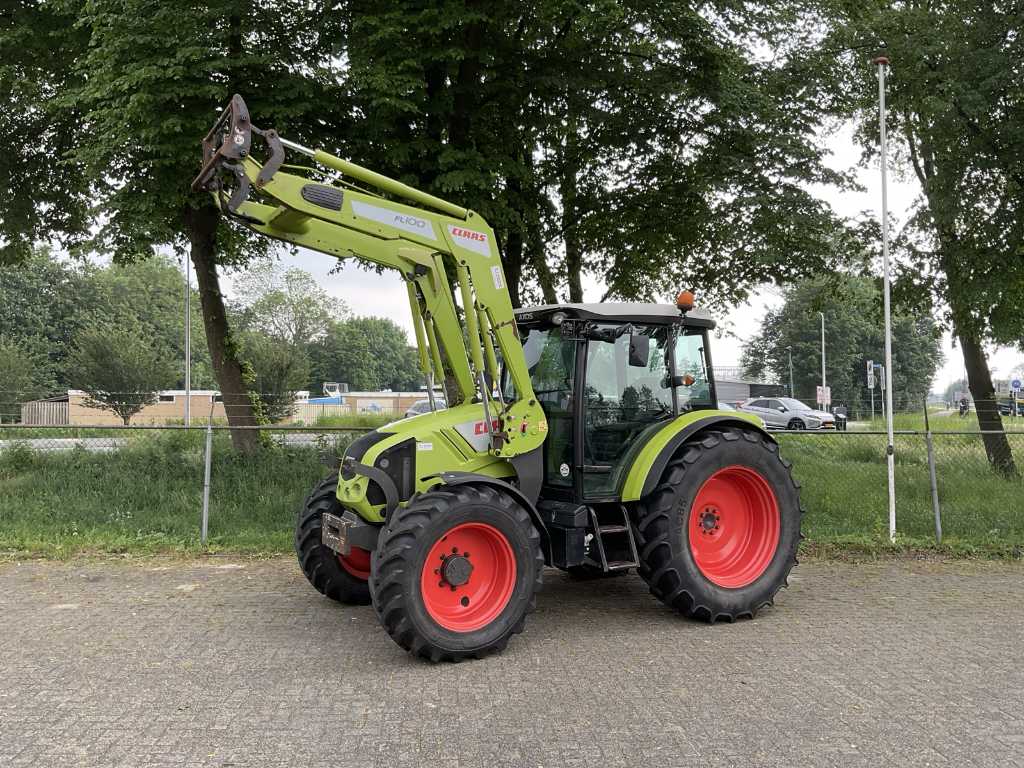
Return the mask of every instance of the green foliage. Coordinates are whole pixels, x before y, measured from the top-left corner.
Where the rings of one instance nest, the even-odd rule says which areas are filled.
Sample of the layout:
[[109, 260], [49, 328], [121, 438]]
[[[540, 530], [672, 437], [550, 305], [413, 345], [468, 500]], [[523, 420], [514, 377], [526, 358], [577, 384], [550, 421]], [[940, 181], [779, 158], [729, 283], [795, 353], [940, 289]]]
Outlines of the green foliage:
[[564, 2], [483, 4], [448, 1], [432, 4], [344, 5], [340, 15], [348, 42], [348, 84], [362, 121], [337, 139], [359, 161], [475, 207], [495, 226], [504, 245], [505, 270], [514, 300], [565, 296], [579, 301], [584, 274], [608, 283], [609, 296], [631, 298], [665, 297], [686, 283], [700, 289], [707, 301], [741, 299], [757, 282], [791, 280], [847, 256], [851, 239], [825, 206], [804, 189], [808, 183], [841, 181], [825, 167], [811, 136], [821, 124], [816, 92], [785, 64], [799, 4], [714, 2], [698, 8], [686, 2]]
[[24, 0], [4, 3], [0, 16], [0, 104], [4, 105], [0, 112], [0, 265], [29, 260], [35, 243], [58, 239], [70, 245], [86, 236], [88, 225], [87, 185], [81, 166], [65, 160], [83, 130], [81, 110], [57, 106], [56, 96], [80, 85], [80, 77], [70, 68], [78, 52], [83, 50], [89, 34], [85, 28], [76, 26], [79, 2]]
[[1024, 25], [1024, 8], [1018, 3], [869, 3], [841, 0], [822, 4], [832, 33], [822, 47], [833, 50], [859, 44], [863, 47], [831, 56], [823, 71], [849, 85], [837, 92], [845, 97], [836, 104], [840, 113], [858, 118], [859, 137], [869, 152], [877, 146], [876, 73], [862, 44], [885, 39], [892, 64], [887, 80], [889, 132], [898, 163], [915, 174], [923, 190], [899, 245], [908, 259], [902, 268], [905, 295], [936, 300], [954, 333], [1012, 343], [1021, 341], [1020, 308], [1024, 303], [1024, 99], [1019, 70], [1024, 47], [1019, 31]]
[[[863, 410], [871, 395], [866, 385], [866, 361], [884, 362], [883, 320], [881, 314], [881, 293], [876, 282], [868, 278], [838, 275], [828, 279], [805, 281], [786, 291], [783, 307], [767, 312], [761, 331], [745, 344], [743, 361], [746, 374], [755, 377], [768, 377], [789, 385], [789, 347], [792, 351], [795, 397], [813, 404], [817, 385], [821, 382], [821, 344], [819, 312], [824, 312], [826, 331], [826, 377], [832, 392], [832, 402]], [[939, 332], [930, 315], [910, 315], [897, 312], [893, 318], [894, 409], [920, 409], [942, 358]]]
[[296, 392], [304, 388], [310, 374], [310, 360], [303, 346], [293, 344], [274, 336], [248, 331], [240, 334], [240, 341], [244, 356], [252, 367], [254, 375], [253, 387], [262, 405], [262, 413], [267, 422], [276, 423], [287, 420], [293, 412]]
[[20, 404], [47, 395], [54, 385], [50, 364], [45, 354], [29, 348], [16, 339], [0, 334], [0, 422], [18, 422], [20, 414]]
[[[327, 71], [315, 65], [326, 51], [315, 16], [320, 10], [311, 6], [293, 6], [285, 14], [278, 6], [230, 0], [201, 3], [155, 3], [144, 0], [68, 0], [80, 12], [79, 27], [87, 33], [88, 47], [68, 51], [70, 69], [81, 77], [78, 86], [59, 95], [58, 106], [83, 113], [90, 130], [77, 132], [72, 158], [91, 180], [93, 213], [106, 216], [96, 241], [119, 260], [130, 261], [150, 254], [156, 245], [186, 246], [190, 233], [186, 212], [210, 204], [208, 196], [192, 193], [189, 186], [199, 167], [199, 140], [206, 134], [217, 111], [235, 90], [243, 93], [263, 124], [286, 123], [296, 139], [304, 139], [320, 100], [332, 92]], [[220, 263], [245, 260], [266, 247], [266, 240], [246, 237], [240, 228], [219, 228]]]
[[240, 327], [257, 331], [292, 345], [303, 346], [323, 337], [331, 321], [342, 320], [349, 312], [344, 302], [327, 294], [309, 272], [296, 268], [282, 269], [274, 262], [264, 262], [238, 275], [234, 284], [238, 299], [237, 313]]
[[[0, 334], [47, 355], [52, 378], [45, 377], [41, 380], [52, 385], [44, 394], [79, 386], [67, 366], [67, 357], [77, 335], [92, 318], [127, 317], [138, 323], [144, 335], [163, 351], [177, 369], [167, 385], [181, 387], [184, 383], [184, 282], [180, 268], [162, 255], [142, 263], [102, 267], [59, 259], [46, 249], [39, 249], [17, 266], [0, 266]], [[203, 328], [198, 295], [193, 291], [191, 324], [192, 346], [192, 383], [194, 387], [209, 387], [213, 382], [209, 352], [203, 341]]]
[[319, 392], [323, 381], [347, 382], [352, 390], [371, 391], [386, 389], [397, 391], [418, 390], [423, 384], [416, 351], [409, 345], [404, 331], [390, 319], [374, 317], [357, 317], [348, 320], [330, 323], [324, 337], [311, 344], [309, 349], [313, 364], [313, 373], [309, 388], [311, 392]]
[[0, 334], [45, 353], [48, 357], [58, 386], [65, 389], [73, 384], [67, 379], [65, 360], [73, 342], [85, 319], [84, 309], [99, 307], [99, 291], [94, 270], [86, 265], [77, 265], [58, 259], [46, 248], [32, 251], [19, 265], [0, 266]]
[[174, 373], [165, 350], [154, 344], [154, 340], [147, 336], [144, 326], [134, 318], [123, 317], [108, 321], [99, 321], [85, 328], [76, 336], [76, 345], [69, 358], [69, 367], [80, 389], [88, 393], [88, 405], [116, 413], [127, 426], [131, 418], [144, 407], [157, 402], [157, 393], [173, 379]]

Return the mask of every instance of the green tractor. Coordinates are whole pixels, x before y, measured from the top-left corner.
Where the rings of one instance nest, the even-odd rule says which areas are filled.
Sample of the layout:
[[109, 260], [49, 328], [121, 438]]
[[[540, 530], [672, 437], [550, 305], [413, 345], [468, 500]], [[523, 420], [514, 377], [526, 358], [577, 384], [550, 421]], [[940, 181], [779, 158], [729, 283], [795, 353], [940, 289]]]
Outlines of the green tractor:
[[[317, 590], [340, 603], [373, 605], [381, 624], [400, 647], [433, 661], [481, 657], [504, 648], [534, 607], [545, 564], [587, 579], [636, 569], [658, 599], [686, 616], [711, 622], [750, 617], [772, 602], [796, 562], [802, 512], [797, 487], [775, 441], [755, 416], [718, 409], [710, 355], [711, 318], [693, 308], [693, 295], [683, 292], [675, 304], [571, 304], [512, 309], [494, 231], [473, 212], [319, 150], [310, 149], [253, 126], [242, 98], [235, 95], [205, 139], [203, 167], [192, 187], [212, 193], [226, 216], [256, 232], [285, 242], [394, 269], [406, 283], [426, 391], [432, 400], [436, 382], [445, 382], [448, 408], [400, 420], [361, 436], [348, 447], [337, 472], [315, 488], [298, 515], [295, 544], [302, 571]], [[309, 165], [284, 165], [286, 151], [310, 157]], [[254, 140], [264, 145], [257, 160]]]

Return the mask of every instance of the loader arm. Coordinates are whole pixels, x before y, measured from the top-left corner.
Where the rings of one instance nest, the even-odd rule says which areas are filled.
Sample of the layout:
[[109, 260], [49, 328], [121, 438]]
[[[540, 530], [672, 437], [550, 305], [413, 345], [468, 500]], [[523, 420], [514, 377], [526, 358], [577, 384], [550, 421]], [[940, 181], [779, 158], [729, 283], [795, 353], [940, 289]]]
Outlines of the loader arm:
[[[242, 97], [235, 95], [204, 141], [203, 169], [193, 183], [193, 190], [211, 192], [226, 216], [265, 236], [342, 258], [354, 258], [396, 270], [407, 285], [420, 364], [431, 394], [434, 381], [445, 381], [450, 374], [462, 402], [482, 402], [489, 435], [487, 452], [496, 457], [513, 458], [540, 447], [546, 435], [546, 419], [534, 395], [493, 230], [480, 215], [323, 151], [307, 148], [281, 138], [274, 130], [253, 127]], [[499, 354], [514, 387], [514, 399], [503, 403], [500, 388]], [[331, 174], [314, 167], [285, 165], [288, 152], [306, 156]], [[259, 143], [266, 148], [262, 160], [254, 156]]]

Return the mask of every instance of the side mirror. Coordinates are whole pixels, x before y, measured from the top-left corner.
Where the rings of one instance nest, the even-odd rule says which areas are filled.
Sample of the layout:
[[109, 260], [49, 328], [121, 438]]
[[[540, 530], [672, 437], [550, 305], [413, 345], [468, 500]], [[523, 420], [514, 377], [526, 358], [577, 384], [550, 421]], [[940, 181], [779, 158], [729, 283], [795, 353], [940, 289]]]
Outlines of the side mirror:
[[778, 411], [783, 413], [787, 412], [787, 408], [784, 406], [779, 405], [777, 409]]
[[629, 348], [628, 365], [632, 367], [647, 367], [649, 360], [649, 351], [650, 337], [645, 335], [631, 333], [629, 337]]

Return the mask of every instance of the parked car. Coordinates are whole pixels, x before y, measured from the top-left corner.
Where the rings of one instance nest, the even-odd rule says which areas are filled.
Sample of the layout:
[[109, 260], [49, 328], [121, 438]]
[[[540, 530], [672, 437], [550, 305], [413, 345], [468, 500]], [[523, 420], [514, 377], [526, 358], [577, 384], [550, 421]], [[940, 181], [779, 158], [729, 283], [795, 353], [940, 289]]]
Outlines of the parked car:
[[809, 429], [835, 429], [835, 417], [830, 413], [814, 409], [800, 401], [792, 398], [780, 397], [782, 398], [752, 398], [740, 405], [739, 409], [759, 416], [770, 429], [804, 430]]
[[[431, 411], [429, 399], [422, 399], [413, 403], [405, 413], [405, 418], [420, 415]], [[447, 408], [446, 401], [440, 397], [435, 397], [436, 410], [443, 410]]]

